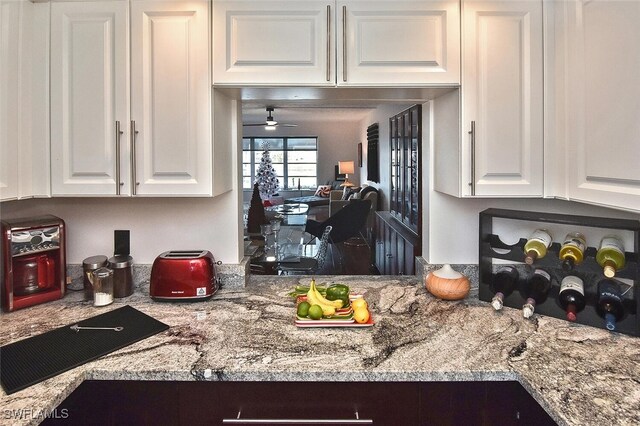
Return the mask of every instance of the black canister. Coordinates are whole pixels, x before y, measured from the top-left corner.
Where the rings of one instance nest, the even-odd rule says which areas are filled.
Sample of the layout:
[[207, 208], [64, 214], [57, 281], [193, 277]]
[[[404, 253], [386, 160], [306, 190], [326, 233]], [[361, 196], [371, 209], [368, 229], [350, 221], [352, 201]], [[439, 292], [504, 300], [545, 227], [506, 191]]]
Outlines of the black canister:
[[133, 257], [126, 255], [118, 255], [109, 259], [108, 263], [108, 267], [114, 271], [114, 298], [121, 298], [129, 296], [133, 293], [133, 275], [132, 277]]
[[83, 260], [83, 280], [84, 296], [85, 300], [93, 300], [93, 286], [91, 282], [91, 278], [92, 272], [102, 267], [106, 267], [108, 263], [107, 256], [102, 255], [98, 255], [89, 257]]

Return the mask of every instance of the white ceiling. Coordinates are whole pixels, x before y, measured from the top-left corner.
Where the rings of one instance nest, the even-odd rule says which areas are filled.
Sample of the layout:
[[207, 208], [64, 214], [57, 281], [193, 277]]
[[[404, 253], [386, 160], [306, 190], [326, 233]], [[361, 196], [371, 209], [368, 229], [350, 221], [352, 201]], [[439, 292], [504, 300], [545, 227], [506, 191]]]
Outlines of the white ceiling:
[[[367, 107], [306, 106], [288, 106], [282, 107], [274, 106], [273, 118], [280, 123], [296, 124], [300, 122], [323, 121], [329, 121], [333, 122], [340, 121], [360, 121], [366, 118], [371, 111], [375, 110], [375, 106]], [[243, 124], [256, 123], [263, 123], [267, 118], [266, 106], [255, 106], [249, 105], [243, 107], [242, 113], [243, 117]]]
[[224, 87], [215, 89], [225, 95], [242, 102], [242, 124], [256, 123], [264, 123], [267, 116], [266, 107], [271, 105], [275, 108], [273, 115], [274, 119], [280, 123], [295, 124], [300, 122], [325, 121], [337, 122], [354, 121], [360, 121], [364, 119], [379, 106], [387, 104], [400, 104], [405, 105], [425, 102], [457, 88], [453, 87], [419, 88], [389, 88], [339, 87], [335, 88], [309, 87]]

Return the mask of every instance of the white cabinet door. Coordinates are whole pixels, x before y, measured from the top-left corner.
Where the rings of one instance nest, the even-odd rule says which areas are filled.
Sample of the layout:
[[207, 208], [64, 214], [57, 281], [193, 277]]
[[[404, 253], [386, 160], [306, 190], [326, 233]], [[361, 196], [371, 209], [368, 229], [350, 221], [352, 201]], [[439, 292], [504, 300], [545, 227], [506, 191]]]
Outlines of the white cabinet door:
[[208, 0], [180, 1], [156, 1], [131, 1], [131, 105], [134, 195], [171, 195], [175, 196], [212, 195], [212, 169], [209, 46], [209, 4]]
[[398, 1], [384, 0], [337, 0], [337, 42], [338, 85], [457, 85], [460, 81], [460, 8], [458, 1], [451, 0]]
[[542, 1], [471, 1], [463, 1], [463, 33], [462, 124], [462, 171], [461, 192], [463, 196], [512, 197], [541, 197], [543, 193], [543, 52]]
[[619, 208], [640, 211], [640, 52], [638, 45], [640, 38], [640, 1], [572, 1], [565, 4], [567, 35], [567, 77], [568, 97], [566, 114], [568, 147], [566, 165], [568, 195], [570, 199]]
[[[126, 129], [128, 122], [128, 76], [127, 69], [128, 51], [127, 28], [128, 3], [120, 1], [112, 2], [52, 2], [51, 7], [51, 171], [52, 195], [116, 195], [121, 187], [123, 194], [127, 192], [128, 185], [119, 185], [127, 180], [127, 160], [126, 138], [116, 132], [116, 122]], [[120, 158], [117, 157], [120, 138]], [[118, 171], [122, 177], [119, 182]]]
[[18, 147], [20, 122], [19, 117], [19, 110], [16, 106], [19, 99], [19, 76], [20, 50], [19, 46], [20, 6], [19, 2], [12, 2], [1, 0], [0, 5], [0, 201], [18, 199]]
[[294, 0], [261, 1], [249, 0], [219, 1], [215, 0], [214, 5], [213, 23], [214, 65], [213, 80], [216, 85], [232, 84], [335, 85], [335, 53], [334, 0], [323, 1], [313, 0], [304, 1]]

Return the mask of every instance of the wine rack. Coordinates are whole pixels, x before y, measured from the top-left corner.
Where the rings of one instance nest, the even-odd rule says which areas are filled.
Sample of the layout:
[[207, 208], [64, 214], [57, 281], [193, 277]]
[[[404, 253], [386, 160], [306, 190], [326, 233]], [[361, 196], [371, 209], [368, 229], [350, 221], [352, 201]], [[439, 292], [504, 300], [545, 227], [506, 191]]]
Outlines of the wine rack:
[[[521, 309], [527, 298], [522, 292], [527, 279], [532, 272], [532, 268], [525, 264], [524, 246], [531, 231], [547, 224], [556, 228], [561, 227], [565, 233], [574, 231], [578, 228], [585, 230], [591, 228], [602, 233], [604, 229], [609, 233], [623, 232], [632, 236], [633, 242], [631, 247], [625, 246], [625, 266], [616, 273], [615, 280], [620, 279], [624, 297], [625, 316], [617, 322], [616, 332], [640, 337], [640, 247], [640, 222], [632, 220], [496, 209], [487, 209], [479, 214], [479, 264], [480, 268], [479, 295], [480, 300], [490, 302], [494, 295], [491, 289], [491, 281], [497, 269], [506, 264], [514, 265], [520, 273], [516, 289], [504, 299], [504, 306]], [[568, 275], [575, 275], [583, 280], [586, 302], [586, 308], [578, 314], [576, 323], [605, 329], [604, 320], [597, 314], [597, 283], [604, 278], [603, 269], [595, 260], [597, 247], [590, 246], [586, 249], [583, 262], [579, 264], [570, 272], [565, 272], [562, 268], [562, 261], [559, 257], [560, 243], [554, 241], [548, 249], [547, 255], [536, 260], [532, 266], [546, 271], [552, 276], [552, 285], [545, 302], [536, 305], [535, 313], [566, 320], [566, 313], [558, 301], [558, 295], [562, 279]], [[501, 236], [494, 232], [496, 221], [518, 221], [526, 235], [518, 235], [519, 239], [515, 244], [506, 244]], [[562, 238], [563, 234], [553, 239]]]

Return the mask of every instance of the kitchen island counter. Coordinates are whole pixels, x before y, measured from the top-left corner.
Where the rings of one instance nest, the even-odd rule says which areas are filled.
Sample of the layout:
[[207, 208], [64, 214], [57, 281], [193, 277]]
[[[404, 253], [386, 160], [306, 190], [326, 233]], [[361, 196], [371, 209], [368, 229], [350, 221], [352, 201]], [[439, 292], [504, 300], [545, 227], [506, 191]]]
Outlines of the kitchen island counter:
[[[127, 304], [169, 325], [170, 329], [11, 395], [0, 393], [1, 424], [38, 424], [38, 414], [52, 410], [85, 380], [155, 380], [178, 381], [209, 380], [242, 381], [335, 381], [336, 376], [351, 381], [518, 381], [559, 424], [640, 424], [640, 339], [537, 315], [531, 320], [524, 320], [520, 311], [508, 308], [495, 313], [489, 304], [472, 298], [457, 302], [445, 302], [434, 299], [414, 277], [319, 277], [318, 282], [345, 282], [356, 292], [362, 292], [369, 303], [375, 324], [372, 328], [296, 328], [294, 300], [286, 295], [298, 282], [309, 283], [307, 278], [254, 277], [246, 288], [221, 290], [210, 301], [194, 303], [157, 303], [148, 298], [148, 282], [131, 296], [104, 308], [96, 308], [82, 299], [81, 292], [68, 294], [64, 299], [3, 315], [0, 331], [0, 344], [4, 345], [120, 307]], [[20, 410], [30, 410], [21, 420]]]

